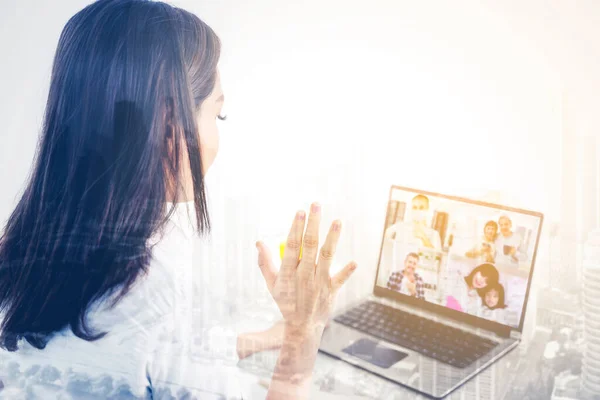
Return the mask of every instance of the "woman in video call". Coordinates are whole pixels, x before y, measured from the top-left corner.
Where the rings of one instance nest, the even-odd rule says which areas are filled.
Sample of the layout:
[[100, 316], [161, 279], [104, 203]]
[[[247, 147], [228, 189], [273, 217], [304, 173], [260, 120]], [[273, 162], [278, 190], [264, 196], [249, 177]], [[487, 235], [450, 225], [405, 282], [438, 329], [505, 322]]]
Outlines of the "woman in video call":
[[474, 268], [465, 278], [459, 273], [456, 274], [455, 279], [451, 279], [448, 283], [446, 295], [446, 307], [452, 308], [456, 310], [473, 314], [477, 314], [480, 309], [481, 299], [485, 288], [489, 285], [496, 284], [499, 279], [499, 271], [491, 264], [485, 263]]
[[475, 258], [485, 263], [495, 263], [496, 253], [495, 243], [498, 233], [498, 224], [494, 221], [490, 220], [485, 224], [484, 229], [483, 236], [479, 242], [470, 250], [466, 252], [465, 256], [471, 258]]
[[[11, 360], [20, 365], [50, 366], [95, 378], [108, 375], [115, 383], [125, 382], [134, 398], [153, 398], [171, 385], [204, 387], [227, 398], [241, 398], [234, 365], [229, 368], [213, 363], [200, 373], [188, 361], [192, 317], [190, 308], [193, 238], [210, 230], [204, 178], [218, 151], [218, 126], [224, 99], [217, 67], [221, 44], [215, 33], [194, 14], [159, 1], [131, 0], [98, 0], [73, 16], [62, 31], [54, 60], [46, 112], [37, 156], [31, 177], [0, 238], [0, 361]], [[330, 279], [329, 270], [341, 230], [340, 221], [334, 221], [319, 253], [320, 206], [314, 203], [308, 216], [300, 210], [293, 220], [279, 273], [263, 245], [258, 242], [260, 270], [284, 320], [279, 339], [281, 349], [268, 392], [268, 399], [307, 398], [319, 343], [335, 295], [357, 266], [352, 262]]]
[[480, 316], [484, 318], [505, 324], [506, 322], [506, 314], [505, 310], [507, 306], [505, 302], [505, 291], [503, 285], [498, 282], [495, 282], [488, 285], [480, 291], [481, 299], [481, 307], [482, 305]]

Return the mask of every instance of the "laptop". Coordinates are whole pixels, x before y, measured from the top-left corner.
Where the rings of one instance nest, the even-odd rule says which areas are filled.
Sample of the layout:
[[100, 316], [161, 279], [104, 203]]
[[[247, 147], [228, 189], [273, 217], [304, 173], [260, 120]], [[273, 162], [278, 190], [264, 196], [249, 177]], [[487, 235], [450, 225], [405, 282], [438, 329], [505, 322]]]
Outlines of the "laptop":
[[421, 190], [392, 186], [389, 195], [375, 282], [372, 294], [334, 315], [322, 338], [320, 351], [433, 398], [443, 398], [516, 347], [520, 342], [543, 218], [541, 213]]

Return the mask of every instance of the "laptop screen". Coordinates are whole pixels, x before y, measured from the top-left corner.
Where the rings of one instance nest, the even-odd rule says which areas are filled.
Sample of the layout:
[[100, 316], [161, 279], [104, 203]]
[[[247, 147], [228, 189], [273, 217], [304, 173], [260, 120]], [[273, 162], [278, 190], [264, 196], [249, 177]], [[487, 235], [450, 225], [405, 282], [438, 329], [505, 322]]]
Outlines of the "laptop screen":
[[520, 329], [542, 222], [542, 214], [410, 189], [393, 187], [389, 199], [376, 283], [379, 288], [508, 326]]

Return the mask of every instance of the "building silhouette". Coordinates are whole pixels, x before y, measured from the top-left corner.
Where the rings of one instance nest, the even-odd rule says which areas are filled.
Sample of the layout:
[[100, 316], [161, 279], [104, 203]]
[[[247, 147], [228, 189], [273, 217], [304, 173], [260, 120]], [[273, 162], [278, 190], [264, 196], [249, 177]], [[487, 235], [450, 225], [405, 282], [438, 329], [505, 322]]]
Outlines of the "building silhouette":
[[584, 252], [583, 273], [583, 306], [585, 319], [584, 322], [584, 334], [585, 344], [583, 356], [582, 379], [582, 389], [584, 394], [591, 397], [600, 398], [600, 229], [591, 232], [586, 243]]

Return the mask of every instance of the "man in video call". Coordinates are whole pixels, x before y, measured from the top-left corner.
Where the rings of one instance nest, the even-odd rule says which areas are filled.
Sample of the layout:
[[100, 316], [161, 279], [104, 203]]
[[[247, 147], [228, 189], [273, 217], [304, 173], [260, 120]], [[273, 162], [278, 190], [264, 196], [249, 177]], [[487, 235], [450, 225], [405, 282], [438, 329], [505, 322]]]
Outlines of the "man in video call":
[[522, 238], [512, 231], [512, 221], [508, 216], [504, 215], [499, 218], [498, 223], [500, 230], [495, 242], [496, 254], [496, 258], [495, 260], [496, 264], [505, 264], [517, 266], [520, 261], [524, 261], [526, 258], [526, 254], [522, 250]]
[[396, 271], [391, 274], [388, 281], [387, 286], [390, 289], [420, 299], [424, 298], [423, 280], [419, 274], [415, 272], [419, 259], [418, 253], [410, 253], [405, 257], [404, 268], [402, 271]]
[[386, 238], [405, 243], [406, 244], [416, 244], [421, 247], [431, 248], [437, 250], [441, 250], [441, 241], [439, 233], [434, 229], [428, 226], [428, 222], [429, 200], [427, 196], [419, 194], [412, 199], [411, 208], [408, 217], [408, 221], [400, 221], [390, 226], [386, 232]]

